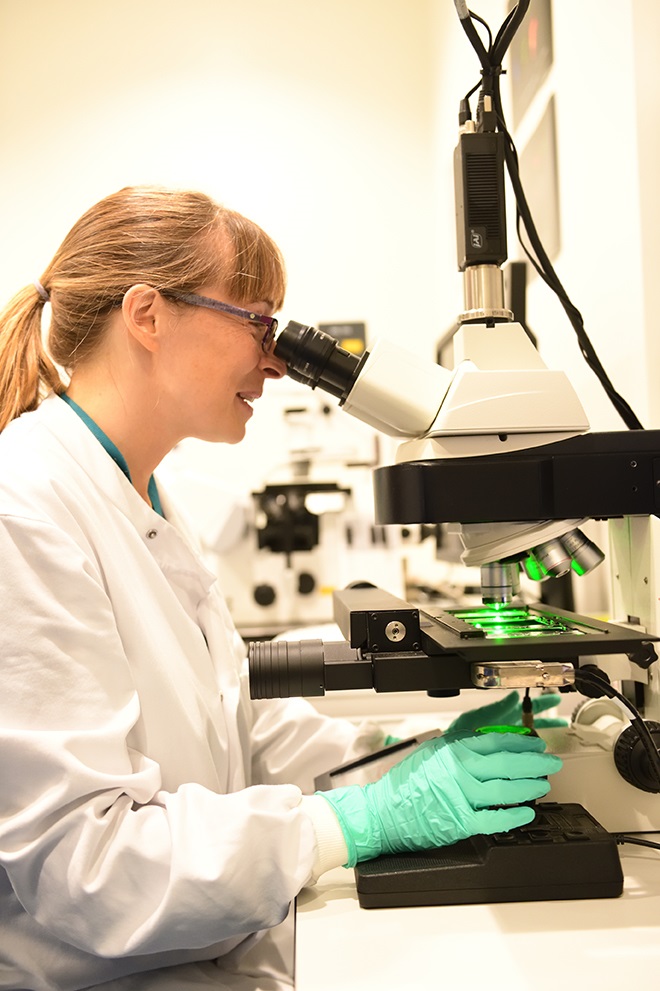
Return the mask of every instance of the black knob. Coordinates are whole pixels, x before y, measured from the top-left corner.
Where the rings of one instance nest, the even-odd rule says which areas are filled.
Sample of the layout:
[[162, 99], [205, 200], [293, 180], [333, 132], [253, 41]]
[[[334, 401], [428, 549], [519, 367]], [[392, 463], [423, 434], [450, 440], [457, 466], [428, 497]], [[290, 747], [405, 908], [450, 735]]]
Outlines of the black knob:
[[256, 603], [262, 607], [266, 607], [272, 605], [276, 598], [276, 590], [272, 585], [264, 583], [256, 586], [253, 591], [253, 596]]
[[313, 575], [307, 572], [301, 572], [298, 576], [298, 592], [302, 595], [309, 595], [316, 589], [316, 581]]
[[[646, 749], [633, 725], [626, 728], [617, 739], [614, 749], [614, 758], [617, 769], [624, 779], [639, 789], [647, 792], [656, 793], [660, 792], [660, 783], [652, 766]], [[656, 749], [660, 750], [660, 722], [645, 720], [646, 725], [650, 733]]]
[[[605, 688], [611, 683], [608, 675], [594, 664], [586, 664], [576, 668], [575, 683], [577, 689], [581, 694], [590, 698], [599, 698], [606, 694]], [[590, 680], [590, 675], [595, 676], [595, 681]], [[606, 683], [603, 685], [599, 684], [599, 681]]]

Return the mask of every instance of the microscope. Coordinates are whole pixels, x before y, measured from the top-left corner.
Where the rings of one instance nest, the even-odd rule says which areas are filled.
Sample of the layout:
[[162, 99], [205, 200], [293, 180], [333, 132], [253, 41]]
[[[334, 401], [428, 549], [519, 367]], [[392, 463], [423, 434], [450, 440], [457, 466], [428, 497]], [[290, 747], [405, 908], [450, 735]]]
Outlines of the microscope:
[[[333, 395], [345, 412], [400, 440], [395, 463], [374, 470], [375, 521], [381, 525], [450, 524], [463, 543], [463, 563], [480, 568], [482, 606], [445, 609], [421, 607], [361, 582], [334, 594], [334, 614], [345, 640], [334, 644], [315, 641], [250, 644], [249, 652], [252, 697], [313, 696], [337, 689], [370, 689], [380, 692], [422, 691], [444, 697], [469, 689], [577, 691], [582, 696], [568, 727], [538, 732], [565, 761], [544, 806], [545, 838], [504, 840], [500, 850], [491, 838], [477, 837], [456, 853], [450, 883], [446, 858], [416, 857], [417, 867], [357, 865], [358, 893], [364, 907], [485, 900], [617, 896], [623, 887], [612, 834], [660, 830], [660, 692], [657, 655], [660, 583], [655, 547], [660, 505], [660, 431], [638, 429], [591, 433], [583, 407], [564, 371], [548, 369], [526, 332], [505, 305], [503, 265], [507, 257], [504, 167], [507, 150], [493, 65], [526, 10], [529, 2], [520, 1], [482, 62], [483, 83], [475, 121], [462, 110], [454, 163], [458, 262], [463, 277], [464, 307], [453, 342], [454, 369], [427, 363], [392, 342], [378, 342], [358, 359], [318, 329], [291, 321], [279, 335], [275, 349], [293, 379]], [[608, 521], [615, 623], [519, 599], [521, 574], [539, 583], [567, 574], [583, 575], [604, 562], [605, 555], [580, 529], [589, 520]], [[476, 858], [480, 863], [480, 881], [464, 880]], [[469, 10], [459, 1], [456, 5], [468, 35]], [[491, 857], [502, 867], [485, 882]], [[522, 882], [532, 871], [538, 875], [533, 890]], [[509, 888], [501, 881], [507, 874], [519, 880]], [[531, 856], [543, 848], [543, 868]]]

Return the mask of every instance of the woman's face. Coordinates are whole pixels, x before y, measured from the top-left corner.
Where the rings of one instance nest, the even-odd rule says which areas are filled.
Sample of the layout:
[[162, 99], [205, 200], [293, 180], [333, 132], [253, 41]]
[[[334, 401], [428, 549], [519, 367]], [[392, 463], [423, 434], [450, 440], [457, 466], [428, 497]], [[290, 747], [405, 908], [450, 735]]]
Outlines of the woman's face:
[[[235, 443], [244, 438], [247, 421], [252, 415], [252, 403], [261, 396], [266, 378], [281, 378], [286, 372], [286, 364], [261, 348], [262, 325], [250, 324], [247, 319], [200, 306], [166, 302], [169, 320], [159, 354], [159, 415], [167, 416], [171, 430], [178, 438], [193, 437], [205, 440]], [[210, 285], [199, 289], [198, 294], [239, 306], [216, 286]], [[271, 315], [272, 311], [268, 303], [254, 299], [245, 307], [258, 314]]]

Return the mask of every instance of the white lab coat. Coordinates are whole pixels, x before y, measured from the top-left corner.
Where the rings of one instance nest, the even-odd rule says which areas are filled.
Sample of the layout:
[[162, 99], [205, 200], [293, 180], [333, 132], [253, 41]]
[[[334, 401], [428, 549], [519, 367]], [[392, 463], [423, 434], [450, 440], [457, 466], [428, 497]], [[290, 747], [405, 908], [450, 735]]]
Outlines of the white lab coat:
[[243, 648], [211, 574], [190, 547], [164, 498], [167, 521], [151, 511], [73, 409], [52, 394], [34, 411], [13, 422], [0, 436], [0, 654], [3, 674], [0, 701], [0, 988], [70, 991], [112, 981], [111, 988], [281, 987], [265, 978], [269, 965], [250, 962], [251, 980], [230, 977], [236, 957], [264, 931], [283, 921], [297, 893], [310, 877], [315, 851], [315, 831], [301, 804], [302, 791], [311, 791], [315, 774], [341, 762], [355, 740], [357, 730], [349, 721], [328, 720], [302, 700], [250, 701]]

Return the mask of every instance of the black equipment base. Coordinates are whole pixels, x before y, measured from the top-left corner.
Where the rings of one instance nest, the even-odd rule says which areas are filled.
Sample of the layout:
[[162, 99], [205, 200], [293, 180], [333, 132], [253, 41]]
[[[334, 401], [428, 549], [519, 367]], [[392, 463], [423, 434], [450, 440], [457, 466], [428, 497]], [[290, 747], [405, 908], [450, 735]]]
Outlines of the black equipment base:
[[360, 907], [370, 908], [619, 897], [623, 889], [623, 876], [615, 839], [579, 804], [538, 803], [536, 819], [530, 824], [507, 833], [473, 837], [450, 846], [421, 852], [387, 855], [358, 864], [354, 870]]

